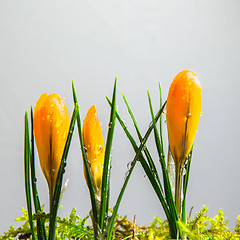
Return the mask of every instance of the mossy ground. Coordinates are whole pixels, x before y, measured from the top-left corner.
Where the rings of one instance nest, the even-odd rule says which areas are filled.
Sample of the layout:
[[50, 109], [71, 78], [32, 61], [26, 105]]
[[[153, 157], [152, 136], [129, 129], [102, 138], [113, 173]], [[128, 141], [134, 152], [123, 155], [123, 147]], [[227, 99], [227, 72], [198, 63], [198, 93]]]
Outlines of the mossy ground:
[[[207, 207], [204, 206], [200, 211], [193, 219], [189, 219], [186, 225], [179, 223], [179, 226], [181, 233], [186, 235], [188, 239], [199, 240], [208, 240], [212, 239], [219, 240], [240, 240], [240, 215], [236, 221], [236, 226], [233, 233], [229, 229], [222, 210], [219, 210], [218, 214], [213, 218], [207, 217]], [[164, 240], [170, 239], [168, 225], [167, 221], [163, 221], [157, 216], [149, 226], [139, 226], [132, 222], [131, 222], [125, 217], [118, 216], [115, 223], [113, 239], [117, 240], [122, 239], [133, 239], [140, 240], [144, 239], [153, 240]], [[76, 210], [74, 207], [69, 217], [61, 218], [57, 218], [56, 239], [60, 240], [65, 239], [85, 239], [87, 240], [94, 239], [93, 230], [90, 224], [89, 225], [90, 220], [88, 216], [83, 219], [76, 215]], [[3, 236], [0, 236], [0, 240], [10, 239], [8, 240], [17, 239], [31, 239], [31, 233], [29, 225], [27, 212], [24, 208], [23, 211], [24, 215], [16, 219], [16, 221], [24, 221], [24, 224], [20, 227], [16, 229], [11, 226], [8, 232], [5, 232]], [[46, 222], [46, 226], [48, 225], [49, 215], [44, 213], [38, 215], [34, 215], [34, 222], [39, 217], [43, 218]]]

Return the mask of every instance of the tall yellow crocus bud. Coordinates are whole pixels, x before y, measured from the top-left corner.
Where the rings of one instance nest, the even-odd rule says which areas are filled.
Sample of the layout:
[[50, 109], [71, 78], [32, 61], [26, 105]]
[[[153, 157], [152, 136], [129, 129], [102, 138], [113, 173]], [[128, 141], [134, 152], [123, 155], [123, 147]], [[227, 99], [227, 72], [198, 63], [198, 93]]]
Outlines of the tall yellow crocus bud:
[[[100, 197], [101, 191], [102, 179], [104, 160], [105, 149], [103, 141], [102, 131], [101, 128], [96, 109], [97, 108], [93, 105], [88, 111], [84, 120], [82, 133], [83, 135], [83, 141], [87, 159], [89, 164], [89, 168], [93, 183], [95, 191], [95, 193]], [[84, 171], [85, 176], [86, 176], [85, 172], [85, 168]]]
[[[177, 202], [181, 201], [181, 193], [182, 173], [184, 165], [193, 145], [194, 140], [198, 125], [201, 113], [201, 87], [195, 73], [188, 70], [184, 70], [179, 73], [174, 79], [170, 87], [167, 100], [167, 104], [166, 117], [167, 121], [168, 135], [170, 151], [173, 157], [175, 164], [176, 178], [175, 201]], [[181, 212], [181, 208], [177, 210], [180, 210], [177, 212]]]
[[63, 100], [60, 96], [56, 94], [52, 94], [48, 95], [44, 92], [38, 100], [34, 109], [34, 114], [33, 119], [35, 138], [36, 144], [38, 151], [40, 163], [43, 173], [47, 181], [49, 187], [50, 199], [50, 203], [51, 205], [55, 187], [56, 181], [59, 168], [64, 148], [66, 142], [69, 129], [69, 117], [68, 113], [67, 108]]

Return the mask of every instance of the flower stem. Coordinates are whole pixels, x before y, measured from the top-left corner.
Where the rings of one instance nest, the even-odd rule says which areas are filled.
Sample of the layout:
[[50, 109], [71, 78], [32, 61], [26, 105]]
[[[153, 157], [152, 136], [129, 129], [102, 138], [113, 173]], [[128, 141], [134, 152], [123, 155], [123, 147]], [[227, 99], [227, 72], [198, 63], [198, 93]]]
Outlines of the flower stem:
[[51, 174], [50, 179], [50, 180], [48, 184], [49, 190], [49, 212], [51, 213], [53, 201], [55, 187], [53, 183], [53, 177]]
[[[102, 235], [101, 232], [98, 221], [96, 220], [99, 220], [94, 218], [92, 210], [90, 212], [90, 216], [92, 220], [93, 227], [94, 233], [94, 240], [100, 240]], [[101, 201], [101, 197], [97, 194], [95, 194], [96, 202], [97, 212], [98, 218], [99, 216], [100, 207]]]
[[175, 202], [177, 213], [180, 219], [181, 219], [182, 203], [182, 176], [183, 170], [181, 162], [175, 164]]

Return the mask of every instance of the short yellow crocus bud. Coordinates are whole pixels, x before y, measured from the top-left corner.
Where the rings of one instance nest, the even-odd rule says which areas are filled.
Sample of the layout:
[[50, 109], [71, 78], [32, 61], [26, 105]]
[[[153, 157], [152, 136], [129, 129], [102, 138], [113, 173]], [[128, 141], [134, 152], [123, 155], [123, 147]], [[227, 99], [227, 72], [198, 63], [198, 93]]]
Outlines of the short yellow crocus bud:
[[60, 96], [56, 94], [52, 94], [48, 95], [44, 92], [38, 100], [34, 109], [34, 114], [33, 119], [35, 138], [36, 144], [38, 151], [40, 163], [43, 173], [47, 181], [49, 187], [50, 199], [50, 204], [51, 204], [53, 195], [54, 193], [57, 176], [60, 164], [69, 129], [69, 117], [68, 113], [67, 108], [63, 100]]
[[[83, 135], [83, 141], [87, 159], [88, 160], [89, 168], [93, 183], [95, 191], [95, 192], [99, 197], [101, 193], [102, 179], [104, 160], [105, 149], [103, 141], [102, 131], [101, 128], [96, 109], [97, 108], [93, 105], [88, 111], [84, 120], [82, 133]], [[85, 178], [86, 178], [85, 167], [84, 169]]]
[[170, 87], [167, 100], [167, 106], [166, 115], [170, 150], [175, 162], [181, 162], [185, 160], [190, 152], [191, 148], [192, 148], [200, 117], [201, 113], [201, 87], [199, 82], [195, 74], [188, 70], [184, 70], [179, 73], [174, 79]]
[[184, 70], [179, 73], [174, 79], [170, 87], [167, 100], [167, 105], [166, 114], [168, 133], [169, 145], [170, 151], [173, 157], [175, 164], [175, 201], [178, 214], [180, 217], [181, 211], [181, 198], [182, 176], [184, 165], [193, 145], [194, 139], [196, 134], [201, 113], [201, 87], [195, 73], [188, 70]]

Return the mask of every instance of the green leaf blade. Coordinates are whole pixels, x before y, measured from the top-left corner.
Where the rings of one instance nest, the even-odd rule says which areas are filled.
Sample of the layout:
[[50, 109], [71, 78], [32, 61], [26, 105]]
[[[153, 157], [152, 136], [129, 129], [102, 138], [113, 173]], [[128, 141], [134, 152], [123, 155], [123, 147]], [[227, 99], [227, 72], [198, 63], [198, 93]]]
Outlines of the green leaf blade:
[[[97, 220], [96, 200], [95, 196], [93, 183], [91, 177], [89, 167], [87, 162], [88, 162], [84, 148], [82, 133], [81, 120], [81, 118], [79, 110], [78, 109], [77, 120], [78, 132], [80, 143], [80, 148], [81, 146], [83, 160], [86, 173], [87, 180], [88, 186], [90, 193], [92, 203], [93, 213]], [[73, 97], [75, 106], [78, 105], [78, 102], [75, 87], [73, 82], [72, 81], [72, 85]]]
[[[154, 116], [153, 110], [152, 103], [149, 91], [148, 92], [148, 97], [151, 115], [152, 117], [152, 121], [154, 129], [155, 142], [157, 149], [162, 170], [164, 183], [164, 187], [166, 198], [168, 205], [170, 213], [171, 221], [169, 222], [172, 232], [171, 231], [172, 237], [176, 237], [177, 235], [177, 227], [178, 229], [177, 223], [179, 219], [177, 213], [172, 193], [171, 186], [166, 166], [164, 154], [163, 149], [156, 125], [156, 122]], [[162, 108], [165, 106], [166, 102], [165, 103]]]
[[109, 125], [107, 137], [105, 153], [103, 170], [102, 183], [101, 198], [101, 202], [99, 216], [99, 226], [102, 232], [103, 232], [106, 224], [105, 223], [105, 218], [107, 214], [108, 210], [109, 193], [110, 189], [110, 178], [111, 158], [111, 154], [114, 132], [116, 120], [116, 113], [115, 115], [116, 109], [116, 94], [117, 80], [117, 76], [115, 79], [113, 92], [112, 101], [111, 111]]
[[[33, 201], [35, 209], [36, 214], [37, 213], [41, 212], [41, 206], [38, 194], [36, 181], [37, 182], [35, 170], [35, 165], [34, 142], [34, 138], [33, 119], [33, 110], [31, 106], [31, 157], [30, 161], [31, 175], [31, 181], [32, 189]], [[40, 239], [47, 240], [45, 227], [44, 225], [44, 221], [41, 219], [37, 219], [37, 228], [38, 238]]]
[[[149, 166], [154, 174], [158, 182], [161, 189], [162, 190], [163, 190], [161, 184], [160, 178], [153, 160], [149, 151], [147, 147], [145, 145], [144, 152], [148, 161]], [[142, 140], [142, 136], [141, 134], [135, 118], [126, 98], [124, 94], [122, 93], [123, 98], [126, 106], [133, 122], [134, 126], [138, 136], [140, 143]], [[161, 119], [161, 116], [160, 117]]]
[[[82, 134], [81, 121], [80, 111], [78, 110], [77, 116], [77, 120], [78, 132], [81, 150], [82, 154], [83, 162], [85, 170], [87, 182], [87, 185], [89, 190], [92, 208], [92, 212], [93, 218], [94, 223], [93, 223], [95, 235], [98, 235], [98, 215], [96, 199], [94, 189], [93, 183], [90, 172], [88, 164], [88, 162], [84, 148], [83, 139]], [[73, 81], [72, 82], [72, 86], [73, 98], [75, 106], [78, 105], [78, 102], [75, 87]]]
[[182, 220], [185, 224], [186, 222], [186, 199], [188, 184], [189, 180], [190, 170], [192, 155], [193, 147], [192, 150], [191, 150], [187, 160], [187, 163], [185, 167], [186, 171], [186, 173], [183, 178], [183, 193], [182, 210]]
[[78, 105], [75, 106], [75, 107], [71, 118], [69, 130], [67, 138], [62, 157], [61, 162], [59, 169], [57, 178], [56, 185], [53, 198], [50, 215], [49, 234], [49, 240], [54, 240], [55, 238], [55, 232], [56, 224], [57, 214], [61, 192], [63, 178], [64, 172], [65, 174], [65, 169], [67, 162], [67, 157], [70, 146], [74, 128], [78, 112]]
[[25, 115], [25, 126], [24, 145], [24, 166], [25, 184], [25, 190], [27, 206], [29, 222], [32, 235], [32, 239], [35, 240], [35, 236], [33, 224], [32, 211], [31, 194], [30, 185], [30, 158], [31, 154], [30, 139], [29, 132], [28, 115], [26, 110]]

